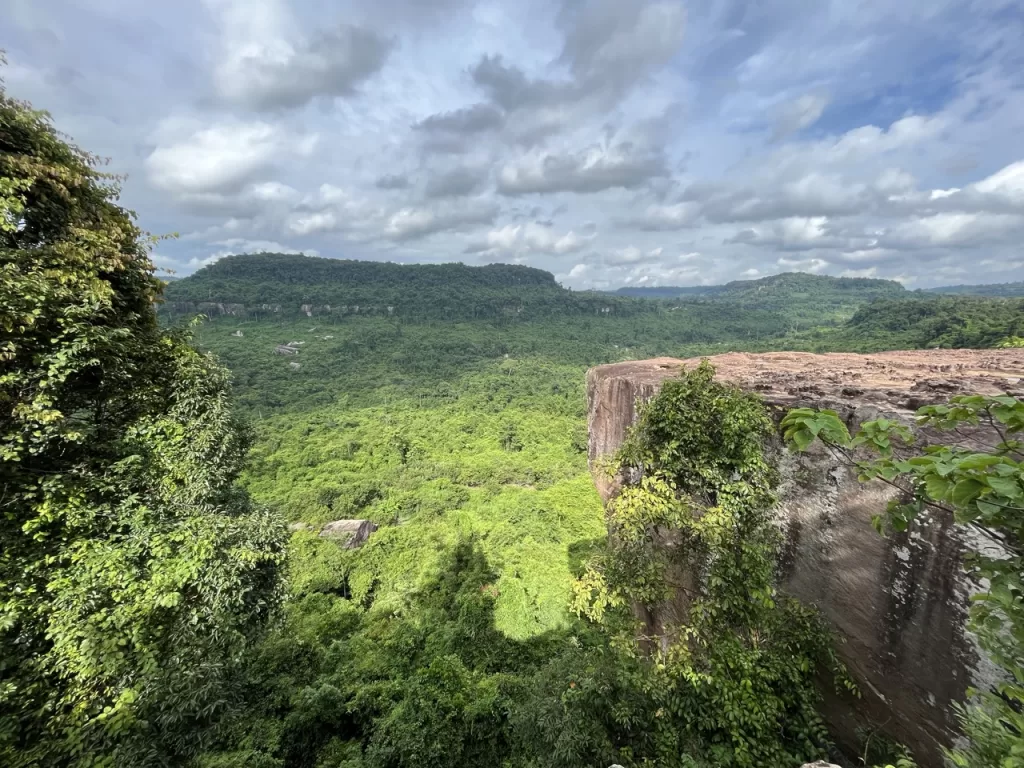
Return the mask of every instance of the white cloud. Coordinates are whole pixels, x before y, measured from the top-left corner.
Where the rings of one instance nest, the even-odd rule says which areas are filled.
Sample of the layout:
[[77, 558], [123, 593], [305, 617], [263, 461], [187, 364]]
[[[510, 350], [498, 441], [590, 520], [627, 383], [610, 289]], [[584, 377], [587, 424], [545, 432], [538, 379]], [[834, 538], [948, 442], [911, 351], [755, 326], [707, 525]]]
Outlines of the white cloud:
[[626, 223], [643, 230], [658, 231], [675, 230], [695, 226], [701, 216], [701, 204], [694, 202], [684, 202], [673, 204], [655, 204], [649, 205], [641, 216], [631, 219], [627, 219]]
[[257, 110], [271, 110], [299, 107], [320, 96], [333, 97], [352, 95], [357, 87], [382, 67], [393, 46], [392, 41], [371, 30], [343, 23], [332, 26], [316, 25], [305, 31], [301, 30], [286, 5], [278, 0], [206, 0], [221, 25], [221, 37], [216, 46], [219, 62], [214, 71], [214, 82], [220, 96], [230, 103]]
[[570, 192], [583, 193], [595, 193], [614, 188], [637, 188], [653, 178], [667, 175], [664, 156], [660, 152], [639, 147], [629, 142], [608, 146], [592, 146], [581, 152], [559, 153], [535, 152], [503, 168], [498, 178], [498, 192], [508, 196], [536, 193]]
[[580, 251], [594, 239], [595, 235], [580, 236], [571, 230], [564, 234], [559, 234], [550, 227], [531, 222], [526, 224], [508, 225], [489, 231], [484, 238], [470, 243], [465, 249], [465, 253], [476, 253], [492, 255], [511, 255], [524, 256], [532, 254], [564, 255]]
[[298, 235], [306, 235], [319, 232], [328, 232], [336, 230], [340, 224], [337, 215], [331, 211], [320, 211], [316, 212], [293, 214], [289, 219], [288, 226], [291, 231]]
[[1024, 160], [1010, 164], [997, 172], [973, 185], [973, 189], [983, 194], [1003, 197], [1024, 207]]
[[950, 247], [971, 247], [1008, 238], [1018, 238], [1024, 236], [1024, 215], [981, 213], [941, 213], [901, 223], [891, 228], [880, 238], [882, 243], [895, 248]]
[[[110, 25], [111, 2], [18, 2], [5, 30], [7, 90], [53, 112], [57, 126], [87, 149], [114, 158], [110, 170], [126, 176], [122, 199], [148, 231], [190, 233], [161, 245], [160, 258], [188, 267], [225, 250], [227, 240], [314, 248], [328, 255], [448, 262], [469, 250], [477, 261], [520, 261], [556, 271], [575, 287], [714, 282], [799, 268], [916, 280], [915, 285], [1024, 278], [1019, 250], [1024, 212], [1024, 72], [1018, 59], [1024, 24], [998, 3], [885, 5], [801, 4], [683, 4], [677, 0], [517, 2], [510, 0], [352, 0], [341, 10], [309, 0], [207, 0], [192, 4], [116, 2], [117, 25]], [[132, 40], [161, 40], [141, 57]]]
[[428, 207], [404, 207], [389, 216], [382, 232], [383, 236], [393, 241], [407, 241], [447, 231], [456, 230], [464, 227], [492, 223], [497, 213], [496, 207], [487, 203], [468, 205]]
[[814, 124], [822, 115], [829, 102], [828, 96], [821, 93], [806, 93], [780, 107], [777, 111], [776, 123], [773, 138], [777, 140], [796, 131], [806, 128]]
[[[275, 163], [288, 156], [309, 156], [316, 145], [317, 136], [298, 137], [289, 135], [279, 127], [262, 121], [248, 122], [229, 121], [195, 129], [166, 144], [158, 145], [147, 157], [146, 166], [151, 182], [157, 187], [177, 195], [234, 192], [258, 175], [270, 171]], [[257, 185], [256, 190], [265, 194], [268, 190], [280, 193], [286, 185], [267, 182], [271, 186]], [[166, 136], [183, 127], [179, 121], [167, 121], [161, 128]]]
[[604, 263], [614, 266], [618, 266], [642, 263], [658, 262], [661, 259], [664, 249], [660, 247], [645, 251], [633, 245], [624, 248], [615, 250], [604, 259]]

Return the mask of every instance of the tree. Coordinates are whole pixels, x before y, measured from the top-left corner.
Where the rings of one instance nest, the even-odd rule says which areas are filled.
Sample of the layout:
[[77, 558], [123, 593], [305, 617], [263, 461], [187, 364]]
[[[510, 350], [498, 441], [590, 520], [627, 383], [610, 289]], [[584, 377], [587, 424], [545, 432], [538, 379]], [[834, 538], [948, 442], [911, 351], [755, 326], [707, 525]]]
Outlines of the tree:
[[[847, 679], [831, 648], [830, 637], [815, 614], [774, 589], [774, 566], [778, 535], [772, 519], [778, 475], [763, 453], [773, 425], [760, 399], [714, 380], [714, 369], [705, 359], [699, 367], [665, 383], [659, 394], [642, 409], [637, 423], [618, 455], [617, 470], [630, 481], [608, 507], [610, 553], [592, 564], [577, 585], [575, 606], [580, 613], [606, 624], [626, 605], [642, 616], [658, 611], [666, 619], [649, 622], [647, 645], [653, 661], [639, 683], [655, 703], [654, 738], [661, 765], [726, 766], [795, 765], [824, 755], [829, 737], [816, 710], [815, 671], [823, 664], [842, 682]], [[631, 645], [638, 627], [627, 618], [618, 645]]]
[[1024, 766], [1024, 442], [1019, 438], [1024, 429], [1024, 404], [1013, 397], [955, 396], [946, 404], [924, 406], [917, 411], [918, 426], [956, 432], [965, 446], [928, 445], [921, 450], [908, 449], [914, 439], [909, 427], [888, 418], [865, 422], [853, 436], [833, 410], [793, 409], [782, 422], [786, 442], [800, 451], [819, 440], [846, 463], [857, 468], [861, 481], [882, 480], [901, 492], [873, 522], [880, 533], [906, 530], [924, 509], [933, 510], [975, 530], [993, 549], [968, 554], [964, 565], [974, 581], [987, 587], [973, 598], [968, 627], [977, 635], [980, 645], [1005, 672], [1005, 679], [992, 690], [970, 691], [968, 705], [957, 712], [970, 746], [950, 752], [950, 758], [957, 766], [980, 768]]
[[284, 525], [233, 485], [250, 440], [231, 412], [227, 371], [191, 347], [188, 334], [160, 328], [154, 310], [163, 284], [154, 277], [148, 240], [118, 203], [118, 180], [97, 170], [98, 160], [61, 139], [46, 114], [13, 99], [0, 87], [0, 532], [0, 762], [6, 765], [125, 765], [176, 764], [202, 746], [204, 730], [231, 702], [230, 673], [242, 650], [258, 635], [278, 601]]

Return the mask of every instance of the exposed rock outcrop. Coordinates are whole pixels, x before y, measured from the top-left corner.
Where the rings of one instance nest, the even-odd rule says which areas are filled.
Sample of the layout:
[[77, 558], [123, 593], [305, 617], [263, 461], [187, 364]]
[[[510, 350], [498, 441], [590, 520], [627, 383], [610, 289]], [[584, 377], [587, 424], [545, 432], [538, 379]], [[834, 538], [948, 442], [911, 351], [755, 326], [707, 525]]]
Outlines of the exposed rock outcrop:
[[[992, 682], [992, 670], [964, 628], [969, 597], [978, 588], [963, 575], [962, 554], [972, 543], [971, 532], [937, 516], [925, 517], [907, 533], [882, 539], [871, 527], [871, 516], [882, 510], [894, 491], [881, 483], [864, 484], [823, 449], [795, 456], [772, 445], [783, 474], [778, 516], [785, 538], [779, 561], [784, 590], [821, 610], [841, 638], [840, 653], [860, 685], [861, 700], [826, 693], [825, 714], [841, 746], [853, 749], [866, 731], [881, 729], [912, 749], [921, 766], [942, 766], [940, 748], [957, 737], [950, 704], [963, 700], [967, 686], [984, 687]], [[1023, 395], [1024, 350], [935, 350], [868, 355], [785, 353], [723, 355], [711, 358], [719, 378], [760, 394], [780, 418], [788, 408], [803, 406], [835, 409], [851, 427], [883, 415], [910, 422], [914, 409], [961, 392]], [[615, 453], [635, 420], [637, 402], [652, 398], [664, 380], [699, 362], [663, 358], [596, 367], [588, 372], [589, 456], [599, 491], [607, 501], [622, 481], [600, 471], [601, 460]], [[644, 617], [655, 634], [682, 612], [668, 604]], [[982, 430], [971, 438], [986, 439]]]
[[359, 547], [367, 541], [372, 533], [379, 529], [376, 524], [368, 520], [351, 519], [353, 520], [339, 520], [328, 523], [322, 528], [319, 534], [320, 537], [338, 540], [346, 548], [351, 549]]

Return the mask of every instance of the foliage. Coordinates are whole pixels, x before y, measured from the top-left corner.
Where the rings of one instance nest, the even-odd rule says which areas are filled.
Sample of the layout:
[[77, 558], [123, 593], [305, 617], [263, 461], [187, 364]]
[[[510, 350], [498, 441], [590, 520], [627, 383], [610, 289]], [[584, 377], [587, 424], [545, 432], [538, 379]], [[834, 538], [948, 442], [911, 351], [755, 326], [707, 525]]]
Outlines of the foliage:
[[945, 286], [926, 290], [926, 292], [944, 294], [995, 297], [1019, 297], [1024, 296], [1024, 282], [1009, 282], [1011, 283], [975, 285], [965, 285]]
[[1018, 437], [1024, 429], [1024, 404], [1010, 396], [955, 396], [949, 403], [922, 407], [917, 412], [917, 424], [924, 428], [957, 432], [964, 447], [931, 444], [916, 452], [907, 449], [913, 438], [906, 426], [884, 418], [863, 424], [853, 437], [834, 412], [799, 409], [790, 412], [783, 422], [787, 442], [804, 451], [816, 438], [858, 469], [862, 481], [879, 479], [901, 490], [884, 515], [876, 518], [877, 529], [906, 530], [924, 510], [946, 515], [976, 531], [987, 544], [971, 554], [965, 563], [969, 576], [984, 589], [973, 597], [969, 626], [977, 635], [981, 646], [1007, 676], [991, 690], [972, 691], [967, 707], [958, 712], [971, 746], [950, 753], [954, 764], [976, 768], [1024, 766], [1024, 508], [1024, 445]]
[[46, 116], [0, 92], [0, 482], [0, 760], [6, 765], [113, 765], [166, 763], [201, 748], [204, 728], [231, 703], [230, 671], [259, 633], [276, 601], [283, 532], [279, 523], [231, 484], [240, 468], [248, 440], [229, 410], [227, 372], [193, 349], [186, 333], [161, 331], [152, 307], [160, 292], [144, 239], [129, 213], [118, 207], [116, 180], [95, 170], [96, 159], [62, 141]]
[[880, 300], [860, 309], [835, 339], [850, 347], [875, 349], [880, 341], [890, 348], [992, 348], [1004, 338], [1024, 333], [1024, 300], [968, 297], [946, 297], [926, 298], [913, 294], [906, 300]]
[[904, 287], [895, 281], [867, 278], [834, 277], [804, 273], [782, 273], [764, 278], [749, 280], [733, 281], [723, 285], [683, 287], [629, 287], [617, 289], [616, 294], [636, 297], [669, 299], [691, 296], [713, 297], [730, 300], [764, 300], [766, 293], [778, 299], [793, 300], [808, 299], [814, 297], [820, 300], [835, 295], [855, 296], [862, 301], [870, 301], [878, 297], [904, 294]]
[[[669, 605], [686, 606], [677, 626], [654, 626], [655, 635], [645, 637], [648, 647], [656, 650], [652, 676], [644, 690], [658, 701], [654, 746], [660, 765], [754, 766], [795, 764], [822, 756], [828, 738], [817, 712], [813, 673], [822, 662], [839, 673], [827, 635], [813, 614], [775, 591], [774, 569], [777, 532], [771, 520], [777, 474], [764, 457], [763, 447], [773, 427], [759, 399], [714, 381], [714, 368], [705, 360], [699, 367], [665, 383], [660, 393], [642, 409], [636, 427], [619, 454], [619, 471], [634, 479], [612, 503], [609, 516], [612, 551], [593, 565], [580, 584], [579, 610], [596, 619], [630, 604], [661, 612]], [[625, 620], [619, 642], [629, 644], [637, 629]]]
[[[990, 347], [1019, 332], [1024, 316], [1021, 301], [937, 296], [907, 292], [891, 281], [786, 274], [721, 286], [709, 294], [694, 294], [668, 301], [566, 291], [547, 273], [514, 266], [414, 265], [380, 264], [273, 254], [228, 257], [170, 285], [161, 311], [170, 321], [203, 313], [252, 330], [294, 327], [296, 316], [309, 314], [309, 325], [321, 331], [317, 344], [347, 356], [361, 357], [382, 348], [395, 351], [399, 370], [415, 362], [443, 363], [494, 355], [497, 347], [514, 356], [543, 353], [564, 362], [580, 360], [585, 348], [587, 364], [650, 354], [699, 355], [731, 351], [801, 350], [816, 351], [873, 351], [896, 348], [949, 347]], [[433, 352], [420, 353], [415, 344], [427, 344]]]
[[608, 308], [620, 312], [635, 311], [638, 303], [595, 294], [576, 294], [559, 287], [550, 273], [524, 266], [497, 264], [471, 268], [462, 264], [401, 264], [308, 257], [300, 255], [264, 253], [226, 257], [181, 281], [173, 281], [166, 290], [169, 312], [205, 310], [224, 302], [245, 305], [247, 313], [257, 317], [277, 314], [294, 315], [307, 311], [342, 316], [379, 315], [420, 321], [516, 317], [524, 313], [528, 317], [599, 312]]

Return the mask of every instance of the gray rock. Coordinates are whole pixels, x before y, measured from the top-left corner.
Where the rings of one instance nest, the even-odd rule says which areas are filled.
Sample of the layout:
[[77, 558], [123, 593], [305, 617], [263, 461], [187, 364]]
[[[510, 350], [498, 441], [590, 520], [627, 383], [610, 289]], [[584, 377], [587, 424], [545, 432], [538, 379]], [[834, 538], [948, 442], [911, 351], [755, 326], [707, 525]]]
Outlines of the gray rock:
[[376, 524], [368, 520], [339, 520], [328, 523], [321, 529], [319, 536], [336, 540], [346, 548], [357, 548], [366, 542], [372, 533], [379, 529]]

